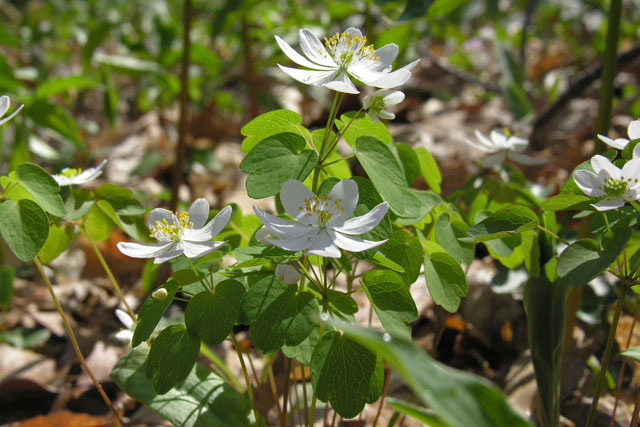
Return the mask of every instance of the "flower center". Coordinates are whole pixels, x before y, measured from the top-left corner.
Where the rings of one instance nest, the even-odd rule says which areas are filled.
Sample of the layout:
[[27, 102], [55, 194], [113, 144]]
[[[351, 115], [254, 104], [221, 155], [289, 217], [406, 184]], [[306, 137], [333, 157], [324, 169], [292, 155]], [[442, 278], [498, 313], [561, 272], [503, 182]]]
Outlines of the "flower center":
[[329, 39], [325, 38], [325, 44], [334, 60], [343, 68], [346, 68], [354, 58], [378, 61], [379, 57], [375, 53], [373, 45], [366, 45], [367, 40], [365, 36], [360, 37], [355, 34], [343, 32], [344, 33], [337, 33]]
[[162, 241], [170, 240], [176, 242], [180, 240], [184, 231], [193, 228], [193, 222], [190, 222], [188, 213], [184, 212], [179, 214], [174, 214], [178, 220], [177, 224], [174, 220], [169, 224], [166, 218], [156, 221], [154, 225], [150, 227], [150, 236]]
[[69, 178], [71, 178], [81, 173], [83, 169], [75, 168], [66, 168], [62, 170], [60, 174], [57, 175], [62, 176]]
[[384, 100], [382, 96], [373, 96], [370, 100], [369, 111], [375, 114], [377, 114], [381, 112], [386, 106]]
[[615, 197], [619, 197], [625, 194], [627, 190], [628, 183], [624, 181], [624, 177], [622, 179], [606, 178], [604, 181], [604, 187], [603, 191], [609, 196]]
[[344, 210], [341, 206], [342, 199], [335, 200], [331, 197], [321, 195], [316, 197], [311, 197], [304, 200], [304, 206], [300, 206], [299, 210], [303, 212], [306, 217], [311, 217], [315, 215], [320, 226], [324, 227], [335, 215], [344, 216]]

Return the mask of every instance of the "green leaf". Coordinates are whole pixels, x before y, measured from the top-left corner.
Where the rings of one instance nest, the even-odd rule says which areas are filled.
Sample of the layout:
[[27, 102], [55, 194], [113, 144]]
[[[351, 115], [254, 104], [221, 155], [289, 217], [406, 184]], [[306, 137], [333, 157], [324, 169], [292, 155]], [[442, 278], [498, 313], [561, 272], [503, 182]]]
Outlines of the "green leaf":
[[60, 93], [67, 92], [72, 89], [80, 90], [85, 89], [92, 88], [98, 85], [98, 82], [90, 78], [80, 75], [74, 75], [76, 76], [55, 77], [48, 79], [37, 87], [35, 94], [35, 98], [45, 98]]
[[245, 138], [242, 143], [241, 149], [243, 153], [248, 153], [255, 145], [271, 136], [282, 133], [293, 133], [298, 134], [304, 138], [308, 138], [309, 132], [302, 125], [301, 115], [289, 110], [281, 109], [265, 113], [255, 118], [242, 127], [241, 133]]
[[385, 403], [398, 412], [406, 415], [417, 420], [430, 427], [449, 427], [451, 426], [438, 417], [432, 411], [420, 406], [394, 398], [388, 397]]
[[431, 19], [435, 18], [449, 14], [455, 10], [469, 1], [470, 0], [434, 0], [428, 10], [427, 16]]
[[66, 218], [73, 221], [80, 219], [90, 210], [94, 203], [94, 198], [93, 194], [89, 189], [79, 188], [71, 192], [65, 201]]
[[37, 255], [47, 239], [49, 231], [49, 223], [46, 214], [38, 204], [28, 199], [24, 199], [17, 202], [10, 200], [6, 200], [0, 206], [0, 233], [9, 247], [17, 258], [24, 262], [29, 262]]
[[23, 163], [16, 169], [15, 173], [19, 184], [29, 192], [44, 210], [56, 216], [61, 217], [65, 215], [65, 210], [63, 202], [59, 194], [60, 188], [56, 181], [43, 169], [39, 166], [32, 163]]
[[313, 352], [320, 338], [319, 335], [319, 328], [315, 327], [307, 338], [297, 345], [293, 346], [283, 345], [282, 350], [283, 354], [289, 358], [296, 359], [300, 363], [304, 365], [310, 365]]
[[318, 317], [320, 312], [318, 302], [310, 292], [297, 292], [297, 285], [287, 285], [279, 281], [273, 275], [260, 280], [251, 286], [243, 298], [241, 309], [241, 323], [250, 325], [250, 332], [256, 347], [261, 353], [270, 353], [279, 349], [285, 344], [289, 346], [294, 346], [299, 344], [307, 338], [315, 326], [314, 319]]
[[187, 328], [192, 335], [197, 336], [207, 344], [213, 346], [219, 344], [227, 337], [238, 320], [241, 300], [245, 292], [245, 287], [241, 282], [234, 280], [225, 280], [215, 285], [215, 292], [204, 291], [194, 296], [185, 309], [185, 323]]
[[410, 324], [416, 320], [418, 314], [416, 306], [407, 286], [403, 280], [398, 274], [391, 271], [375, 270], [371, 270], [364, 274], [361, 283], [381, 322], [386, 331], [395, 336], [399, 335], [409, 339], [411, 338], [411, 331]]
[[127, 216], [140, 215], [144, 214], [145, 210], [144, 206], [139, 201], [135, 199], [132, 192], [125, 188], [112, 184], [103, 184], [95, 190], [96, 199], [108, 201], [118, 215], [125, 215]]
[[409, 144], [403, 143], [396, 143], [395, 147], [402, 166], [404, 170], [406, 181], [409, 185], [412, 185], [417, 177], [421, 175], [420, 163], [417, 154]]
[[544, 201], [540, 206], [541, 208], [549, 211], [572, 210], [592, 210], [590, 203], [592, 200], [590, 197], [582, 195], [567, 193], [560, 193]]
[[309, 149], [305, 149], [306, 143], [302, 136], [291, 133], [281, 133], [262, 140], [246, 155], [240, 165], [241, 170], [249, 175], [246, 184], [249, 197], [256, 199], [272, 196], [279, 193], [283, 183], [291, 179], [303, 181], [315, 166], [318, 159], [317, 153]]
[[152, 295], [148, 295], [138, 313], [137, 318], [137, 322], [133, 336], [131, 345], [135, 348], [150, 337], [165, 312], [171, 304], [179, 287], [178, 282], [170, 278], [165, 284], [160, 287], [166, 289], [167, 293], [167, 297], [162, 300], [155, 299]]
[[85, 221], [85, 228], [93, 240], [98, 241], [105, 241], [109, 236], [111, 231], [116, 225], [110, 217], [100, 208], [98, 204], [93, 204], [87, 214]]
[[228, 426], [248, 427], [254, 424], [251, 420], [251, 406], [249, 401], [219, 377], [199, 364], [195, 364], [184, 381], [178, 383], [164, 395], [160, 396], [155, 390], [151, 382], [145, 375], [145, 362], [150, 349], [144, 344], [124, 355], [115, 366], [111, 373], [111, 377], [118, 386], [129, 395], [150, 408], [172, 424], [185, 427]]
[[14, 267], [5, 265], [0, 267], [0, 306], [3, 310], [7, 310], [12, 297], [14, 292], [13, 280], [14, 280], [15, 271]]
[[399, 215], [403, 215], [405, 212], [403, 189], [407, 189], [408, 187], [404, 173], [390, 149], [382, 141], [370, 136], [361, 136], [356, 140], [354, 151], [357, 158], [373, 183], [374, 186], [384, 200], [388, 201], [392, 210]]
[[37, 329], [25, 329], [21, 327], [9, 330], [0, 333], [0, 342], [5, 342], [16, 348], [22, 349], [33, 348], [37, 347], [47, 342], [51, 336], [51, 332], [47, 329], [43, 328]]
[[426, 191], [412, 188], [404, 188], [400, 189], [405, 209], [404, 213], [395, 220], [402, 225], [412, 225], [422, 220], [436, 206], [442, 202], [442, 199], [436, 194], [430, 191]]
[[499, 210], [483, 220], [468, 229], [468, 234], [472, 237], [460, 239], [464, 241], [481, 242], [503, 238], [513, 234], [527, 230], [536, 228], [538, 224], [538, 216], [529, 209], [520, 205], [510, 205]]
[[81, 138], [75, 121], [68, 111], [59, 106], [41, 99], [35, 101], [24, 108], [24, 113], [38, 125], [47, 128], [54, 130], [64, 137], [72, 141], [79, 147], [81, 143]]
[[458, 426], [491, 427], [499, 426], [520, 427], [531, 427], [527, 420], [509, 405], [504, 396], [496, 386], [484, 378], [449, 367], [434, 360], [409, 340], [400, 338], [384, 339], [381, 332], [348, 324], [334, 324], [345, 332], [345, 338], [355, 341], [382, 356], [387, 363], [401, 376], [422, 402], [434, 410], [437, 415], [448, 424]]
[[597, 241], [592, 239], [585, 239], [579, 240], [572, 244], [563, 251], [558, 260], [557, 267], [557, 272], [560, 277], [566, 279], [570, 285], [577, 286], [583, 285], [589, 282], [599, 275], [612, 263], [613, 263], [623, 250], [631, 235], [631, 229], [626, 227], [613, 229], [613, 234], [608, 234], [603, 237], [602, 242], [603, 249], [601, 249]]
[[432, 297], [435, 303], [452, 313], [457, 311], [461, 298], [467, 295], [467, 285], [465, 275], [458, 262], [435, 243], [431, 242], [431, 246], [435, 249], [429, 251], [424, 257], [424, 265], [425, 269], [424, 273], [427, 286]]
[[522, 86], [514, 82], [506, 84], [503, 88], [503, 93], [506, 102], [515, 119], [519, 120], [526, 116], [532, 109], [532, 107], [529, 101], [527, 94]]
[[420, 243], [408, 233], [403, 230], [397, 230], [387, 242], [379, 247], [379, 251], [389, 259], [403, 268], [404, 272], [399, 274], [407, 285], [410, 285], [416, 281], [420, 271], [422, 255], [422, 249]]
[[93, 60], [99, 64], [111, 67], [118, 71], [134, 75], [149, 74], [156, 74], [162, 72], [162, 68], [161, 65], [155, 62], [141, 59], [131, 56], [108, 54], [102, 52], [98, 52], [93, 55]]
[[404, 21], [425, 16], [429, 7], [430, 7], [434, 0], [407, 0], [405, 9], [397, 20], [400, 21]]
[[376, 139], [384, 144], [388, 144], [392, 142], [392, 137], [388, 130], [384, 124], [375, 122], [366, 115], [360, 115], [355, 120], [351, 121], [351, 118], [355, 116], [355, 112], [343, 114], [335, 123], [341, 133], [347, 125], [349, 125], [348, 129], [343, 133], [343, 138], [350, 146], [354, 146], [359, 138], [363, 136], [367, 136]]
[[637, 362], [640, 362], [640, 347], [631, 347], [619, 353], [620, 355], [631, 358]]
[[418, 159], [420, 168], [420, 172], [430, 189], [439, 194], [441, 193], [440, 183], [443, 181], [437, 163], [432, 155], [424, 147], [418, 147], [414, 149]]
[[381, 358], [358, 343], [334, 331], [329, 331], [323, 335], [316, 347], [311, 360], [311, 378], [314, 392], [319, 400], [329, 402], [335, 411], [344, 418], [352, 418], [358, 415], [364, 407], [365, 403], [372, 403], [376, 401], [382, 392], [383, 380], [383, 367]]
[[458, 239], [467, 235], [468, 226], [463, 221], [450, 218], [449, 214], [445, 212], [438, 217], [435, 227], [435, 234], [436, 242], [441, 246], [460, 263], [470, 265], [474, 258], [475, 252], [475, 244], [458, 240]]
[[166, 327], [156, 338], [148, 355], [145, 372], [147, 377], [152, 380], [153, 387], [156, 392], [161, 395], [166, 393], [177, 383], [186, 379], [192, 369], [200, 350], [200, 339], [188, 333], [186, 326], [179, 324]]
[[49, 233], [46, 241], [38, 255], [42, 263], [46, 264], [52, 261], [59, 256], [62, 252], [68, 248], [75, 234], [73, 226], [68, 226], [52, 224], [49, 229]]

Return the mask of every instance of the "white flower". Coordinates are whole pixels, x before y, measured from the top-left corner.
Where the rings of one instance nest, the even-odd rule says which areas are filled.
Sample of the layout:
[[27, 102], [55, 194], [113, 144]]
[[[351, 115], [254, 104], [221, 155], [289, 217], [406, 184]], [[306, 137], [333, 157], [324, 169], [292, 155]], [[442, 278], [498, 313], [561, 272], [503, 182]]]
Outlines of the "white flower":
[[133, 331], [135, 328], [135, 323], [128, 313], [123, 310], [118, 308], [115, 311], [116, 316], [124, 327], [124, 329], [122, 329], [115, 334], [115, 339], [127, 345], [132, 342], [133, 336]]
[[392, 63], [396, 59], [399, 50], [397, 44], [388, 44], [374, 51], [373, 45], [367, 45], [367, 40], [358, 29], [351, 27], [341, 33], [337, 33], [323, 44], [318, 38], [307, 29], [299, 30], [300, 46], [305, 57], [295, 51], [292, 47], [279, 37], [275, 36], [277, 43], [286, 55], [294, 62], [309, 69], [298, 69], [286, 67], [279, 65], [282, 70], [291, 77], [303, 83], [318, 86], [323, 86], [335, 91], [355, 94], [359, 93], [350, 77], [372, 87], [385, 88], [394, 88], [403, 84], [412, 76], [410, 71], [419, 61], [419, 59], [391, 73]]
[[83, 171], [82, 169], [68, 168], [63, 169], [60, 174], [53, 175], [54, 181], [55, 179], [59, 186], [78, 185], [92, 181], [101, 175], [102, 170], [106, 163], [104, 159], [96, 168], [89, 168]]
[[527, 166], [538, 165], [546, 163], [547, 159], [534, 158], [522, 153], [528, 146], [528, 140], [511, 134], [507, 130], [500, 132], [494, 129], [490, 133], [489, 139], [476, 129], [475, 134], [478, 140], [466, 139], [467, 144], [484, 152], [492, 154], [483, 159], [482, 163], [484, 167], [491, 167], [501, 165], [507, 158], [515, 162]]
[[275, 271], [275, 277], [282, 282], [286, 284], [294, 284], [298, 282], [301, 278], [301, 274], [294, 266], [289, 263], [283, 264], [278, 264]]
[[599, 139], [610, 146], [620, 150], [624, 149], [627, 144], [632, 140], [639, 139], [640, 137], [640, 120], [635, 120], [630, 122], [628, 126], [627, 131], [629, 139], [623, 138], [618, 138], [614, 140], [600, 134], [597, 135]]
[[[8, 96], [4, 95], [0, 97], [0, 118], [8, 111], [10, 104], [10, 100]], [[0, 126], [12, 119], [23, 107], [25, 105], [20, 105], [12, 114], [5, 118], [0, 120]]]
[[257, 230], [254, 236], [257, 241], [266, 246], [268, 246], [272, 245], [270, 241], [270, 239], [277, 239], [277, 236], [276, 236], [270, 232], [268, 228], [267, 229], [264, 225], [258, 230]]
[[368, 113], [371, 119], [376, 122], [380, 122], [380, 119], [384, 119], [391, 120], [395, 118], [395, 114], [387, 110], [387, 107], [401, 103], [405, 97], [404, 93], [400, 91], [387, 89], [381, 89], [365, 97], [362, 102], [364, 108]]
[[269, 239], [273, 245], [289, 251], [306, 251], [306, 255], [312, 255], [339, 258], [341, 254], [339, 248], [354, 252], [358, 252], [373, 248], [387, 241], [368, 241], [353, 236], [368, 232], [377, 226], [388, 210], [388, 202], [380, 203], [365, 215], [348, 219], [356, 208], [359, 196], [356, 183], [350, 179], [343, 179], [337, 183], [327, 196], [317, 196], [299, 181], [289, 180], [283, 184], [280, 194], [282, 204], [287, 214], [292, 217], [295, 221], [275, 217], [254, 206], [254, 211], [263, 223], [278, 239]]
[[622, 207], [626, 201], [632, 201], [640, 199], [640, 158], [635, 158], [624, 165], [622, 170], [615, 166], [610, 160], [603, 156], [599, 155], [595, 155], [591, 160], [591, 164], [594, 172], [586, 170], [576, 170], [573, 174], [574, 180], [580, 189], [587, 195], [593, 197], [604, 197], [602, 200], [592, 205], [599, 211], [603, 211]]
[[209, 204], [203, 197], [195, 201], [190, 207], [188, 213], [177, 214], [165, 209], [159, 208], [152, 210], [149, 216], [148, 223], [151, 233], [150, 235], [161, 242], [156, 244], [142, 244], [130, 242], [118, 242], [117, 247], [125, 255], [136, 258], [155, 258], [154, 263], [158, 264], [183, 254], [189, 258], [195, 258], [203, 256], [223, 246], [225, 242], [210, 241], [227, 225], [233, 210], [228, 206], [218, 213], [210, 222], [205, 225], [210, 210]]

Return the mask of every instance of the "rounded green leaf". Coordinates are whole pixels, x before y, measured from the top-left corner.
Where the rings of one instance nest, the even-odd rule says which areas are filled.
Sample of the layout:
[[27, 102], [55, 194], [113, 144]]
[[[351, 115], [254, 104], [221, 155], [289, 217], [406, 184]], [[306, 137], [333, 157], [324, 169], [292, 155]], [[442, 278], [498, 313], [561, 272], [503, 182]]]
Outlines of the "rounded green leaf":
[[128, 189], [112, 184], [103, 184], [95, 190], [96, 199], [108, 201], [118, 215], [141, 215], [146, 211], [140, 202], [134, 198], [133, 193]]
[[245, 138], [242, 143], [241, 148], [242, 152], [247, 153], [256, 145], [261, 141], [273, 135], [286, 132], [297, 133], [304, 137], [308, 136], [308, 131], [302, 125], [301, 115], [289, 110], [281, 109], [265, 113], [253, 119], [242, 127], [241, 133]]
[[509, 205], [495, 212], [477, 224], [469, 228], [467, 232], [472, 237], [461, 240], [476, 242], [483, 242], [495, 239], [500, 239], [519, 232], [531, 229], [536, 228], [538, 224], [538, 216], [528, 208], [520, 205]]
[[246, 182], [247, 192], [251, 198], [258, 199], [272, 196], [279, 193], [283, 183], [291, 179], [302, 181], [306, 178], [316, 165], [318, 158], [316, 151], [305, 149], [306, 143], [304, 138], [297, 134], [291, 133], [280, 133], [262, 140], [246, 155], [240, 165], [240, 169], [249, 175]]
[[135, 347], [150, 337], [165, 312], [172, 302], [179, 287], [178, 282], [170, 278], [165, 284], [160, 287], [167, 291], [167, 297], [161, 300], [155, 298], [149, 293], [138, 313], [137, 318], [138, 321], [134, 332], [131, 345]]
[[165, 394], [175, 385], [186, 378], [191, 370], [199, 353], [200, 347], [200, 339], [190, 334], [184, 325], [177, 324], [165, 328], [155, 339], [149, 353], [145, 372], [147, 377], [152, 380], [153, 386], [155, 390], [158, 394]]
[[467, 285], [464, 273], [458, 262], [443, 250], [437, 250], [424, 255], [425, 278], [429, 291], [435, 303], [441, 306], [451, 313], [457, 311], [461, 298], [467, 294]]
[[404, 230], [400, 230], [393, 233], [393, 234], [386, 243], [379, 247], [379, 251], [392, 261], [405, 269], [400, 275], [407, 285], [411, 285], [417, 280], [420, 270], [422, 255], [422, 249], [420, 243]]
[[60, 188], [56, 181], [46, 171], [36, 164], [30, 163], [24, 163], [17, 167], [15, 174], [19, 184], [30, 193], [43, 209], [55, 216], [61, 217], [65, 215], [65, 210], [63, 202], [59, 194]]
[[10, 200], [4, 201], [0, 207], [0, 233], [13, 253], [23, 262], [31, 261], [38, 253], [47, 240], [49, 229], [49, 224], [47, 216], [41, 207], [36, 203], [27, 199], [22, 199], [17, 202]]
[[352, 418], [358, 415], [364, 407], [365, 403], [372, 403], [376, 401], [382, 392], [383, 380], [383, 370], [382, 359], [377, 355], [358, 343], [334, 331], [328, 331], [318, 342], [311, 359], [311, 377], [314, 392], [320, 401], [329, 402], [335, 411], [344, 418]]
[[73, 226], [52, 224], [49, 229], [48, 237], [44, 245], [41, 249], [38, 255], [42, 263], [48, 263], [52, 261], [68, 248], [72, 240], [75, 235]]

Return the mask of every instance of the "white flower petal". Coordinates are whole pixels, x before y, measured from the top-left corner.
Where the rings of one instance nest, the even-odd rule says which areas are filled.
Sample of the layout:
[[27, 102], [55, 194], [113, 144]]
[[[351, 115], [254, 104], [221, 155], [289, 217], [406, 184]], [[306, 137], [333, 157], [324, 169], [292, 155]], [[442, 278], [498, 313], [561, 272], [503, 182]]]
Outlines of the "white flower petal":
[[[343, 179], [334, 185], [331, 191], [329, 192], [328, 197], [332, 199], [330, 203], [330, 211], [333, 215], [331, 220], [326, 225], [341, 224], [352, 215], [357, 205], [359, 197], [358, 188], [356, 182], [350, 179]], [[343, 215], [339, 215], [336, 211], [335, 201], [343, 208]]]
[[171, 242], [152, 244], [143, 244], [131, 242], [118, 242], [117, 247], [121, 253], [130, 257], [137, 258], [151, 258], [159, 256], [170, 250], [175, 244], [175, 242]]
[[576, 170], [573, 174], [573, 178], [575, 182], [582, 192], [589, 196], [596, 197], [600, 197], [606, 194], [598, 188], [603, 185], [599, 180], [597, 175], [591, 171], [585, 170]]
[[640, 137], [640, 120], [633, 120], [628, 126], [628, 130], [627, 128], [628, 135], [631, 140], [639, 139]]
[[160, 255], [154, 259], [154, 264], [159, 264], [164, 263], [164, 262], [179, 256], [183, 254], [183, 250], [181, 249], [174, 249]]
[[[12, 114], [5, 118], [0, 120], [0, 126], [7, 122], [17, 115], [23, 107], [25, 105], [20, 105]], [[5, 114], [3, 112], [0, 116], [0, 117]]]
[[640, 144], [638, 144], [634, 147], [633, 152], [633, 156], [631, 156], [635, 159], [636, 158], [640, 158]]
[[505, 152], [504, 150], [486, 157], [482, 159], [482, 165], [486, 168], [497, 166], [501, 164], [505, 161], [506, 157], [506, 150]]
[[599, 155], [592, 156], [591, 163], [592, 167], [595, 173], [600, 174], [601, 171], [605, 172], [607, 176], [612, 178], [619, 179], [621, 171], [607, 158], [603, 156]]
[[394, 88], [400, 86], [407, 82], [411, 76], [411, 72], [408, 70], [403, 68], [387, 73], [371, 72], [364, 70], [349, 70], [350, 73], [367, 85], [380, 88], [387, 88], [385, 89]]
[[72, 185], [72, 181], [67, 177], [63, 175], [52, 175], [53, 179], [57, 182], [60, 187], [65, 186]]
[[336, 258], [340, 258], [341, 254], [339, 249], [335, 246], [326, 229], [322, 229], [317, 236], [313, 241], [312, 245], [307, 249], [306, 255], [315, 255], [319, 256]]
[[188, 211], [189, 220], [193, 223], [193, 228], [198, 229], [202, 228], [205, 224], [208, 218], [210, 207], [209, 202], [203, 198], [199, 198], [193, 202]]
[[508, 143], [508, 139], [506, 135], [496, 129], [494, 129], [490, 131], [490, 135], [489, 136], [491, 140], [497, 148], [504, 149], [510, 149], [510, 147]]
[[337, 67], [336, 63], [329, 67], [325, 67], [318, 64], [310, 61], [301, 55], [296, 51], [287, 43], [282, 39], [276, 35], [275, 38], [279, 46], [284, 53], [294, 62], [299, 65], [309, 68], [313, 69], [324, 70]]
[[373, 121], [377, 123], [381, 123], [380, 117], [372, 112], [368, 112], [367, 115], [368, 113], [369, 118]]
[[377, 116], [383, 119], [388, 120], [392, 120], [395, 118], [395, 114], [387, 110], [383, 110], [379, 112], [378, 112]]
[[316, 215], [310, 217], [305, 215], [305, 204], [316, 198], [316, 195], [307, 188], [301, 181], [291, 179], [285, 182], [281, 187], [280, 196], [281, 202], [287, 214], [296, 220], [308, 224], [318, 225]]
[[362, 239], [352, 236], [346, 235], [336, 232], [332, 230], [327, 230], [334, 244], [340, 248], [353, 252], [359, 252], [373, 248], [381, 245], [387, 241], [387, 239], [380, 241], [370, 241]]
[[624, 199], [617, 197], [608, 197], [592, 205], [594, 207], [599, 211], [604, 211], [618, 208], [624, 206]]
[[198, 258], [203, 256], [223, 246], [226, 242], [200, 242], [184, 241], [180, 243], [185, 256], [189, 258]]
[[8, 111], [10, 104], [10, 99], [7, 95], [3, 95], [1, 96], [0, 97], [0, 117], [4, 116], [4, 114]]
[[522, 165], [529, 166], [541, 165], [547, 163], [548, 160], [544, 158], [535, 158], [531, 156], [522, 153], [514, 152], [508, 152], [507, 157], [513, 161]]
[[346, 72], [341, 72], [338, 76], [331, 81], [321, 84], [329, 89], [339, 92], [353, 94], [358, 94], [359, 92], [349, 77]]
[[341, 71], [339, 69], [321, 70], [305, 70], [286, 67], [279, 64], [278, 65], [280, 69], [294, 79], [306, 84], [321, 86], [334, 80], [335, 76]]
[[381, 90], [377, 92], [377, 96], [383, 96], [383, 100], [386, 107], [394, 105], [401, 103], [404, 100], [405, 96], [402, 91], [392, 90]]
[[121, 330], [117, 332], [116, 332], [114, 336], [114, 338], [122, 343], [123, 343], [127, 344], [131, 342], [133, 338], [133, 332], [129, 330]]
[[305, 234], [300, 235], [293, 237], [276, 240], [270, 240], [269, 242], [274, 245], [282, 249], [295, 252], [296, 251], [301, 251], [305, 250], [311, 246], [317, 238], [318, 234], [320, 233], [321, 229], [316, 227], [307, 227]]
[[508, 146], [510, 150], [517, 151], [517, 152], [524, 151], [527, 147], [529, 143], [527, 139], [517, 136], [512, 136], [507, 139], [507, 146]]
[[118, 319], [121, 323], [126, 329], [130, 329], [134, 326], [135, 322], [127, 312], [121, 309], [117, 308], [115, 311], [115, 314]]
[[[330, 56], [321, 42], [313, 33], [306, 29], [301, 29], [299, 32], [300, 42], [300, 46], [303, 52], [310, 60], [327, 68], [335, 68], [337, 65]], [[318, 68], [316, 66], [309, 68]]]
[[307, 234], [313, 227], [309, 225], [302, 224], [297, 222], [273, 216], [263, 211], [254, 205], [254, 212], [265, 226], [273, 233], [280, 238], [293, 238]]
[[223, 209], [208, 223], [203, 228], [197, 229], [194, 228], [187, 231], [184, 236], [184, 241], [197, 242], [202, 242], [210, 240], [216, 235], [219, 234], [228, 223], [232, 214], [232, 210], [231, 206], [228, 206]]
[[614, 140], [603, 135], [599, 134], [596, 136], [603, 142], [612, 147], [620, 150], [624, 149], [624, 148], [629, 141], [628, 140], [623, 138], [619, 138]]
[[162, 223], [164, 218], [170, 226], [173, 222], [178, 223], [176, 216], [170, 211], [162, 208], [154, 208], [150, 213], [148, 219], [148, 228], [155, 226], [156, 222]]
[[[398, 56], [399, 50], [398, 46], [394, 43], [390, 43], [376, 50], [374, 55], [378, 57], [378, 61], [372, 61], [374, 65], [373, 70], [376, 71], [390, 71], [392, 64]], [[415, 61], [411, 64], [415, 65]]]
[[621, 172], [621, 176], [627, 181], [629, 185], [637, 186], [638, 182], [640, 179], [640, 158], [634, 158], [626, 163], [622, 168]]
[[[500, 150], [500, 149], [493, 140], [490, 139], [477, 130], [474, 131], [475, 135], [479, 142], [475, 144], [478, 148], [486, 152], [490, 153], [494, 153]], [[469, 140], [473, 143], [475, 141]]]
[[356, 235], [368, 232], [375, 228], [386, 214], [388, 210], [389, 205], [386, 201], [376, 206], [370, 211], [364, 215], [352, 218], [348, 220], [343, 224], [337, 227], [331, 227], [336, 231], [346, 234]]

